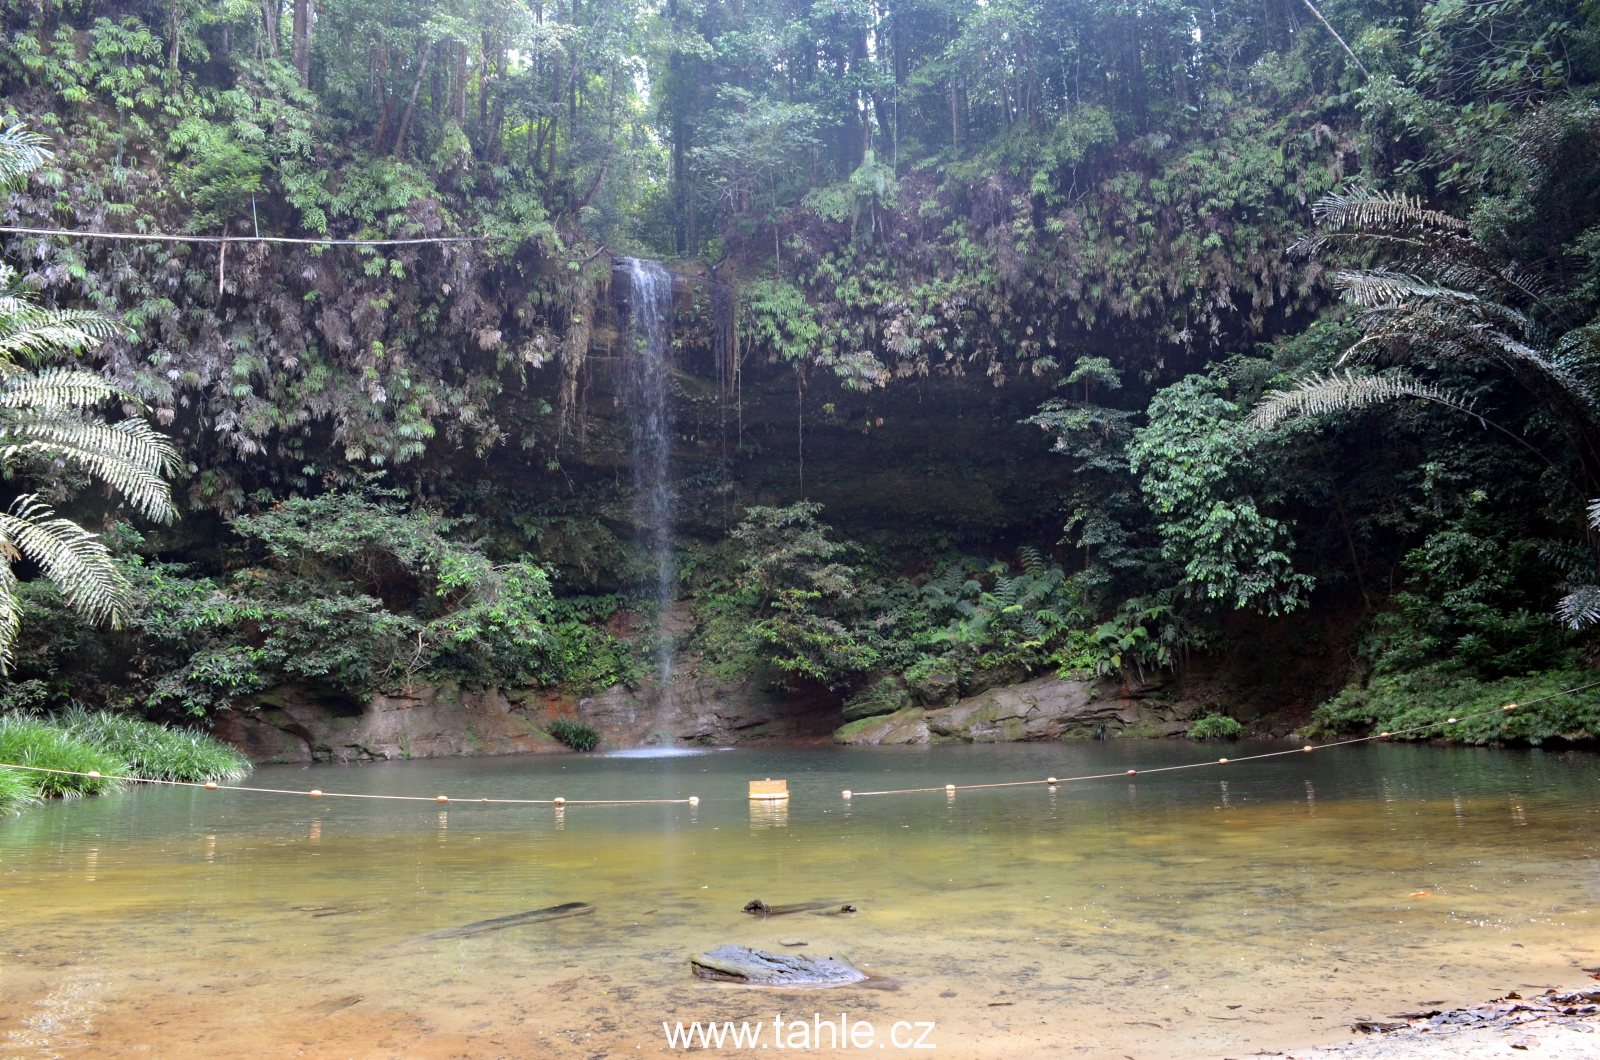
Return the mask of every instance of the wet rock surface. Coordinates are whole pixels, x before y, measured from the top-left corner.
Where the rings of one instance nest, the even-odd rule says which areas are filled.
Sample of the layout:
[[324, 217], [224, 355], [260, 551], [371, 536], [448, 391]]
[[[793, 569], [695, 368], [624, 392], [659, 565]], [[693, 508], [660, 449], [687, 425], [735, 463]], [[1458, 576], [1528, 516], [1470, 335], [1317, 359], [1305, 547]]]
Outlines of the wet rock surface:
[[691, 969], [696, 978], [761, 986], [833, 986], [863, 982], [870, 977], [841, 957], [794, 954], [776, 954], [735, 945], [723, 945], [704, 953], [696, 954], [690, 958]]
[[1526, 1055], [1558, 1060], [1600, 1057], [1600, 986], [1589, 989], [1550, 991], [1525, 999], [1515, 992], [1489, 1002], [1465, 1008], [1399, 1012], [1380, 1018], [1356, 1020], [1351, 1028], [1363, 1037], [1347, 1044], [1271, 1054], [1299, 1060], [1430, 1060], [1447, 1057], [1465, 1060]]
[[1074, 681], [1048, 676], [1017, 684], [996, 688], [935, 709], [906, 708], [885, 716], [867, 718], [847, 724], [835, 732], [834, 741], [858, 746], [950, 742], [1002, 742], [1116, 735], [1160, 737], [1182, 733], [1188, 726], [1178, 708], [1159, 699], [1136, 694], [1125, 694], [1121, 687], [1109, 681]]

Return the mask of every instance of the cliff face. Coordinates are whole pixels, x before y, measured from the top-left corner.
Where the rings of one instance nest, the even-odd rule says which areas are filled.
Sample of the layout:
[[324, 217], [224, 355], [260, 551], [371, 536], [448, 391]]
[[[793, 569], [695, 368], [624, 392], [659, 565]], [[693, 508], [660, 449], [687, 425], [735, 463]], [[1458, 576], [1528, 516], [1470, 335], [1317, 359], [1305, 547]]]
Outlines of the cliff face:
[[253, 707], [219, 713], [213, 732], [259, 762], [357, 761], [458, 756], [565, 752], [569, 749], [545, 734], [545, 728], [559, 717], [578, 720], [601, 732], [604, 747], [697, 746], [825, 741], [839, 721], [836, 700], [760, 690], [753, 682], [724, 685], [690, 671], [667, 689], [630, 690], [619, 685], [593, 697], [554, 696], [543, 690], [505, 689], [465, 690], [453, 684], [419, 686], [407, 694], [376, 695], [358, 714], [340, 714], [290, 688], [260, 699]]

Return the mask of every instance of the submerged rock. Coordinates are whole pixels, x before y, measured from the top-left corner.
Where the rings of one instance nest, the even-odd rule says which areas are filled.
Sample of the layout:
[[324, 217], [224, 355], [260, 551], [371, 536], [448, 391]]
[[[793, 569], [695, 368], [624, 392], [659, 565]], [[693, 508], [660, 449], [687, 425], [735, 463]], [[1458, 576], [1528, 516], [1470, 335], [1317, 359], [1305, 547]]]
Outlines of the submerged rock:
[[707, 952], [694, 955], [689, 959], [694, 976], [704, 979], [754, 985], [806, 985], [831, 986], [862, 982], [870, 978], [842, 957], [776, 954], [735, 945], [723, 945]]

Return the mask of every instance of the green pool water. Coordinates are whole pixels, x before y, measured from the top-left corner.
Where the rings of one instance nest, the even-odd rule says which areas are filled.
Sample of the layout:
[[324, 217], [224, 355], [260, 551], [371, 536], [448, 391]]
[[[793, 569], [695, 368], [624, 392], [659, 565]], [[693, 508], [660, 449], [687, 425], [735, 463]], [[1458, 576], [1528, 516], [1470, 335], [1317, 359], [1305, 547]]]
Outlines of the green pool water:
[[[756, 1048], [709, 1048], [711, 1054], [775, 1056], [778, 1043], [810, 1055], [1221, 1057], [1347, 1038], [1349, 1020], [1583, 980], [1582, 967], [1600, 965], [1600, 759], [1586, 753], [1372, 746], [1128, 780], [842, 800], [839, 791], [968, 784], [1162, 765], [1215, 757], [1217, 749], [1184, 742], [1111, 741], [1073, 744], [717, 751], [671, 757], [540, 756], [259, 769], [249, 785], [457, 798], [700, 798], [699, 805], [522, 807], [395, 803], [160, 789], [46, 806], [0, 824], [0, 1056], [75, 1056], [412, 1058], [673, 1055], [661, 1023], [763, 1023]], [[757, 991], [693, 980], [686, 957], [722, 943], [846, 957], [878, 977], [864, 989]], [[405, 940], [440, 929], [574, 900], [594, 904], [594, 915], [419, 945]], [[772, 903], [852, 902], [855, 915], [752, 918], [740, 910], [753, 897]], [[793, 796], [785, 805], [750, 803], [747, 780], [784, 777]], [[873, 1032], [866, 1045], [836, 1043], [840, 1016]], [[789, 1036], [803, 1017], [806, 1039], [771, 1037], [779, 1013]], [[1232, 746], [1233, 757], [1283, 744]]]

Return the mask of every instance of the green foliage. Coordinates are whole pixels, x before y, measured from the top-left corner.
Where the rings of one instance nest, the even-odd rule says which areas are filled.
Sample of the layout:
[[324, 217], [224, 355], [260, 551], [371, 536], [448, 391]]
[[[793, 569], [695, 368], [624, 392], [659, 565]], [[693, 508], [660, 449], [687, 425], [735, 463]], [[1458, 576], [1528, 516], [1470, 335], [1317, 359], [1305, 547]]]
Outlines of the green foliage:
[[600, 737], [597, 731], [590, 726], [568, 719], [557, 719], [546, 726], [549, 735], [576, 751], [583, 752], [592, 751], [599, 743]]
[[1246, 425], [1244, 408], [1229, 395], [1229, 382], [1220, 371], [1194, 375], [1158, 393], [1150, 404], [1148, 426], [1135, 431], [1129, 457], [1155, 519], [1164, 559], [1181, 570], [1180, 591], [1204, 604], [1281, 614], [1300, 608], [1314, 583], [1314, 577], [1295, 571], [1289, 553], [1294, 548], [1289, 525], [1261, 510], [1281, 498], [1284, 490], [1272, 473], [1278, 465], [1272, 444]]
[[1231, 740], [1241, 738], [1245, 733], [1244, 726], [1235, 719], [1225, 715], [1213, 714], [1198, 719], [1189, 729], [1186, 734], [1192, 740], [1209, 740], [1220, 739]]
[[37, 803], [38, 797], [36, 790], [25, 771], [12, 769], [0, 768], [0, 816], [13, 815], [28, 807]]
[[1549, 605], [1558, 576], [1546, 560], [1546, 544], [1512, 535], [1502, 523], [1470, 507], [1405, 555], [1406, 586], [1392, 597], [1392, 610], [1376, 617], [1362, 647], [1378, 674], [1392, 674], [1430, 663], [1484, 680], [1574, 666], [1582, 653], [1573, 634], [1551, 620]]
[[128, 774], [127, 763], [83, 737], [34, 717], [14, 713], [0, 716], [0, 763], [80, 773], [96, 772], [102, 775], [95, 777], [23, 771], [26, 782], [36, 797], [74, 797], [118, 791], [122, 783], [108, 778]]
[[847, 722], [894, 713], [911, 706], [911, 698], [903, 684], [891, 676], [886, 676], [850, 698], [843, 703], [842, 714]]
[[128, 776], [153, 779], [198, 782], [240, 779], [251, 772], [251, 762], [235, 749], [202, 732], [171, 728], [133, 717], [104, 711], [94, 712], [76, 706], [51, 719], [52, 725], [126, 764]]
[[[1440, 664], [1373, 678], [1365, 687], [1349, 687], [1314, 712], [1312, 734], [1333, 735], [1353, 731], [1380, 730], [1393, 732], [1423, 725], [1420, 732], [1398, 734], [1395, 739], [1414, 740], [1447, 739], [1476, 744], [1515, 742], [1537, 745], [1552, 739], [1591, 741], [1600, 736], [1600, 689], [1590, 688], [1572, 694], [1554, 695], [1594, 682], [1594, 671], [1572, 669], [1547, 671], [1485, 682]], [[1508, 703], [1524, 703], [1547, 696], [1554, 697], [1513, 711], [1499, 710]], [[1485, 716], [1448, 724], [1447, 719], [1486, 712]]]
[[[590, 681], [604, 680], [626, 664], [610, 656], [604, 640], [576, 627], [569, 608], [565, 638], [552, 636], [548, 620], [552, 600], [546, 572], [527, 558], [495, 564], [475, 546], [451, 538], [459, 522], [425, 510], [405, 510], [380, 491], [294, 499], [233, 523], [253, 561], [224, 576], [202, 577], [186, 565], [148, 561], [129, 551], [116, 557], [137, 601], [127, 633], [86, 652], [70, 627], [48, 619], [60, 601], [35, 590], [28, 597], [52, 636], [18, 676], [48, 680], [60, 695], [80, 695], [94, 675], [83, 668], [131, 656], [132, 685], [119, 690], [130, 708], [158, 713], [199, 716], [285, 684], [299, 684], [362, 704], [376, 691], [400, 688], [415, 680], [449, 677], [479, 685], [517, 685], [559, 681], [568, 670]], [[130, 532], [125, 545], [136, 546], [140, 538]]]

